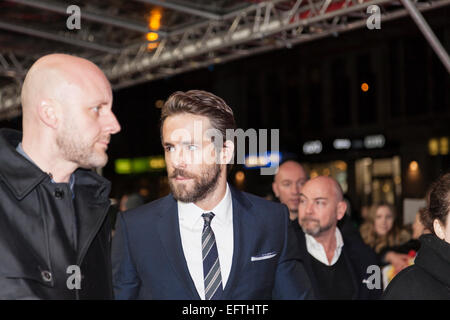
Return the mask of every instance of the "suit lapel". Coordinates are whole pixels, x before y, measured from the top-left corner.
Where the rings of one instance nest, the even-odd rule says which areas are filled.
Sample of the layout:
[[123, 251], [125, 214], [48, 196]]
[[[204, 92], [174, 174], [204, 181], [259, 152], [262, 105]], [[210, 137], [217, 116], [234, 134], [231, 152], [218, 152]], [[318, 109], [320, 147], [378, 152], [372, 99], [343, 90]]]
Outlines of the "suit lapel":
[[251, 247], [251, 239], [252, 229], [255, 228], [253, 216], [251, 209], [252, 205], [248, 199], [246, 199], [243, 193], [230, 186], [230, 190], [232, 195], [233, 219], [233, 253], [232, 264], [229, 278], [228, 278], [223, 295], [223, 300], [232, 299], [231, 295], [234, 284], [241, 274], [241, 270], [245, 264], [246, 259], [249, 255], [248, 251]]
[[171, 196], [168, 197], [169, 204], [166, 210], [161, 213], [161, 217], [158, 223], [158, 230], [161, 241], [171, 264], [175, 270], [177, 275], [193, 298], [199, 300], [200, 298], [194, 284], [189, 272], [182, 247], [179, 225], [178, 214], [178, 209], [176, 200]]

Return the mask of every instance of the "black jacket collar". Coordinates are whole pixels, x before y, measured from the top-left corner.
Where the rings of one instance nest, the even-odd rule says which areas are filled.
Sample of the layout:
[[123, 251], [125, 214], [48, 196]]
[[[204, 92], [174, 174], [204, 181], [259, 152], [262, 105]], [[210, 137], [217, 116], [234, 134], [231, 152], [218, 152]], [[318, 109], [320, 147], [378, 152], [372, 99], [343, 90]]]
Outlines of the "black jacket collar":
[[48, 175], [42, 171], [36, 166], [16, 151], [16, 147], [22, 139], [22, 133], [18, 131], [10, 129], [0, 129], [0, 168], [3, 168], [0, 172], [0, 178], [11, 190], [17, 199], [21, 200], [43, 180], [46, 178], [50, 179]]

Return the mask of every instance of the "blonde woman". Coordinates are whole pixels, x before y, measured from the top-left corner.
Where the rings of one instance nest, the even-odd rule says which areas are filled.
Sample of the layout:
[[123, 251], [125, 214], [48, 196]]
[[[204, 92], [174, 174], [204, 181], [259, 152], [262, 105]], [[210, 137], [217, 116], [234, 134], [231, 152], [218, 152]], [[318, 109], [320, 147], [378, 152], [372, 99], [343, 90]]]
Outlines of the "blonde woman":
[[382, 203], [373, 206], [369, 211], [368, 217], [361, 227], [360, 229], [361, 235], [365, 243], [371, 247], [377, 254], [380, 260], [381, 265], [393, 264], [392, 265], [397, 273], [409, 265], [410, 258], [406, 252], [400, 252], [404, 250], [397, 250], [399, 246], [403, 245], [411, 239], [410, 233], [405, 229], [399, 227], [396, 223], [396, 213], [394, 207], [386, 203]]

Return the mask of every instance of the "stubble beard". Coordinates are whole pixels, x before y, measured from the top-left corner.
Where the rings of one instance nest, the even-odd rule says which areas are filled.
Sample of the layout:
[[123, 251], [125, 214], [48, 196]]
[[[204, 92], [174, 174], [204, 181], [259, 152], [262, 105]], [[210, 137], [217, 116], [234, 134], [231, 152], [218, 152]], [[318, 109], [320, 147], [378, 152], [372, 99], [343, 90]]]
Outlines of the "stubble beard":
[[70, 125], [66, 125], [63, 130], [56, 138], [56, 143], [64, 159], [76, 163], [79, 167], [88, 169], [104, 167], [106, 165], [108, 158], [106, 152], [102, 151], [101, 153], [95, 149], [95, 142], [92, 144], [84, 141], [82, 136], [76, 137], [80, 132]]
[[332, 223], [327, 224], [329, 225], [322, 226], [320, 225], [320, 221], [315, 219], [308, 218], [304, 218], [300, 220], [300, 225], [305, 233], [310, 235], [314, 237], [316, 237], [331, 229], [333, 225]]
[[[195, 175], [184, 170], [180, 169], [175, 169], [173, 173], [169, 176], [169, 185], [172, 192], [174, 198], [179, 201], [187, 203], [194, 203], [203, 200], [217, 188], [218, 182], [221, 172], [219, 164], [214, 164], [212, 168], [208, 168], [202, 171], [201, 175]], [[193, 179], [194, 185], [190, 191], [187, 186], [182, 184], [177, 185], [174, 181], [176, 176], [180, 176]]]

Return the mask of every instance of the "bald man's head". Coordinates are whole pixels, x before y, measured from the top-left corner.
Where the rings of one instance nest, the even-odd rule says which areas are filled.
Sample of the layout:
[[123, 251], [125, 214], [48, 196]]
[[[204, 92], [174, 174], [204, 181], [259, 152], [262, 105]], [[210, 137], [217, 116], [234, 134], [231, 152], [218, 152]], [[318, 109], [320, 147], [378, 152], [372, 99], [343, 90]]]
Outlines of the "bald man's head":
[[27, 114], [31, 110], [37, 108], [40, 104], [53, 101], [59, 103], [67, 103], [65, 101], [70, 94], [71, 89], [77, 87], [81, 89], [95, 81], [97, 87], [103, 86], [105, 90], [111, 94], [111, 88], [109, 82], [101, 70], [94, 64], [86, 59], [64, 54], [51, 54], [42, 57], [35, 62], [29, 70], [25, 78], [22, 88], [21, 95], [23, 112]]
[[272, 185], [273, 192], [279, 200], [289, 208], [291, 221], [297, 218], [299, 198], [302, 187], [308, 179], [306, 171], [298, 162], [290, 160], [285, 162], [279, 166]]
[[93, 63], [85, 59], [64, 54], [51, 54], [38, 59], [32, 66], [26, 76], [21, 93], [23, 112], [23, 122], [24, 140], [34, 141], [40, 143], [37, 139], [46, 139], [48, 144], [55, 144], [59, 147], [55, 156], [67, 161], [75, 163], [79, 166], [87, 168], [103, 166], [106, 162], [107, 158], [105, 151], [111, 135], [119, 131], [120, 127], [111, 110], [112, 104], [112, 93], [110, 84], [103, 72]]
[[333, 232], [338, 220], [344, 216], [347, 206], [343, 198], [342, 190], [338, 182], [333, 178], [324, 176], [320, 176], [310, 180], [302, 187], [301, 198], [299, 206], [299, 223], [305, 232], [313, 236], [319, 236], [329, 231]]

